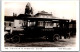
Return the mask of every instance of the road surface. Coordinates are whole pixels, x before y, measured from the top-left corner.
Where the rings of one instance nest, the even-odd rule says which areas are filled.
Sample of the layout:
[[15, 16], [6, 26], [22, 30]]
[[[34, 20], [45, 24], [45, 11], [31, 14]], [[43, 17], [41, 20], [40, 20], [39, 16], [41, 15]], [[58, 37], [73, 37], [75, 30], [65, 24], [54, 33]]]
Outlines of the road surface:
[[69, 39], [63, 39], [65, 38], [58, 40], [60, 41], [54, 42], [52, 42], [44, 40], [40, 39], [42, 40], [38, 39], [37, 40], [33, 39], [34, 41], [29, 40], [31, 41], [20, 42], [22, 43], [17, 43], [15, 44], [6, 42], [4, 43], [5, 47], [75, 47], [76, 45], [76, 37], [72, 37]]

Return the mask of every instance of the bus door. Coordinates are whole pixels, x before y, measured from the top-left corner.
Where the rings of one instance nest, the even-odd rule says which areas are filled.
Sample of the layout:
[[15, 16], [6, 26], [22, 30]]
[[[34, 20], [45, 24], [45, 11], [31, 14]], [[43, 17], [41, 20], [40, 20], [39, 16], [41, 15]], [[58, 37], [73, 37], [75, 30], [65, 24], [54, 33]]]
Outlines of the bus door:
[[63, 31], [64, 23], [63, 22], [65, 21], [60, 20], [59, 23], [60, 27], [59, 30], [60, 38], [61, 40], [63, 35], [64, 37], [64, 31], [63, 33], [64, 29]]
[[60, 34], [64, 36], [65, 40], [67, 36], [67, 34], [69, 31], [69, 21], [65, 20], [61, 20], [63, 21], [60, 21], [60, 31], [61, 29]]
[[64, 35], [65, 37], [63, 38], [70, 38], [69, 27], [69, 21], [67, 19], [64, 24]]

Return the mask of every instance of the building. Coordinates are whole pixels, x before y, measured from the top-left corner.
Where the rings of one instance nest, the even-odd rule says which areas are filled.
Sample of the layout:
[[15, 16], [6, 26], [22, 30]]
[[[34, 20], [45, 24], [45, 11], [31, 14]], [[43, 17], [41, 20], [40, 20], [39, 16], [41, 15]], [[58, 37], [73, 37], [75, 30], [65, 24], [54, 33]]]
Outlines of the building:
[[4, 29], [5, 31], [9, 31], [13, 26], [14, 28], [14, 16], [5, 16], [4, 19], [5, 17], [4, 22]]
[[[50, 13], [43, 11], [41, 11], [34, 15], [35, 18], [48, 18], [51, 19], [49, 18], [54, 19], [60, 19], [58, 18], [53, 16], [52, 13]], [[58, 24], [59, 23], [54, 23], [53, 25], [50, 21], [46, 21], [45, 26], [45, 28], [48, 28], [59, 27]], [[41, 22], [40, 20], [39, 26], [43, 26], [44, 22]]]

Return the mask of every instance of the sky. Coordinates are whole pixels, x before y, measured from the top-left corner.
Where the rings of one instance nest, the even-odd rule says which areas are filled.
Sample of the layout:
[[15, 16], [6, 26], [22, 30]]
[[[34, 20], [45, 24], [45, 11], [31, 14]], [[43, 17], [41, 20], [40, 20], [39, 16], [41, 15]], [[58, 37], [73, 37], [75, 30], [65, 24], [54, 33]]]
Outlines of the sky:
[[25, 2], [5, 2], [4, 5], [4, 12], [5, 16], [13, 16], [13, 13], [18, 14], [16, 15], [23, 14], [24, 14], [25, 9], [25, 5], [26, 6], [28, 2], [30, 3], [32, 8], [33, 8], [33, 13], [35, 14], [39, 11], [43, 11], [43, 10], [50, 13], [52, 12], [53, 16], [60, 18], [71, 19], [72, 19], [76, 20], [78, 12], [78, 3], [80, 2], [76, 1], [29, 1]]

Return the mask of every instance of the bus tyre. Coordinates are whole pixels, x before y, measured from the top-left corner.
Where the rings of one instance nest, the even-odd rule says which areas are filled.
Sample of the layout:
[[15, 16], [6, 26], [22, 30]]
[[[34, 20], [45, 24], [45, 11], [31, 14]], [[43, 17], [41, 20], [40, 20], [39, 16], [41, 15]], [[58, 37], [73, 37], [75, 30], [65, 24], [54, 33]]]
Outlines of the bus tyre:
[[54, 42], [59, 40], [60, 38], [61, 37], [57, 34], [54, 34], [53, 36], [53, 40]]
[[19, 43], [20, 41], [20, 36], [16, 35], [12, 37], [11, 40], [12, 43]]
[[4, 37], [5, 42], [10, 42], [10, 37], [11, 39], [10, 35], [6, 34]]
[[4, 40], [5, 38], [5, 42], [9, 42], [11, 40], [9, 38], [5, 37]]

